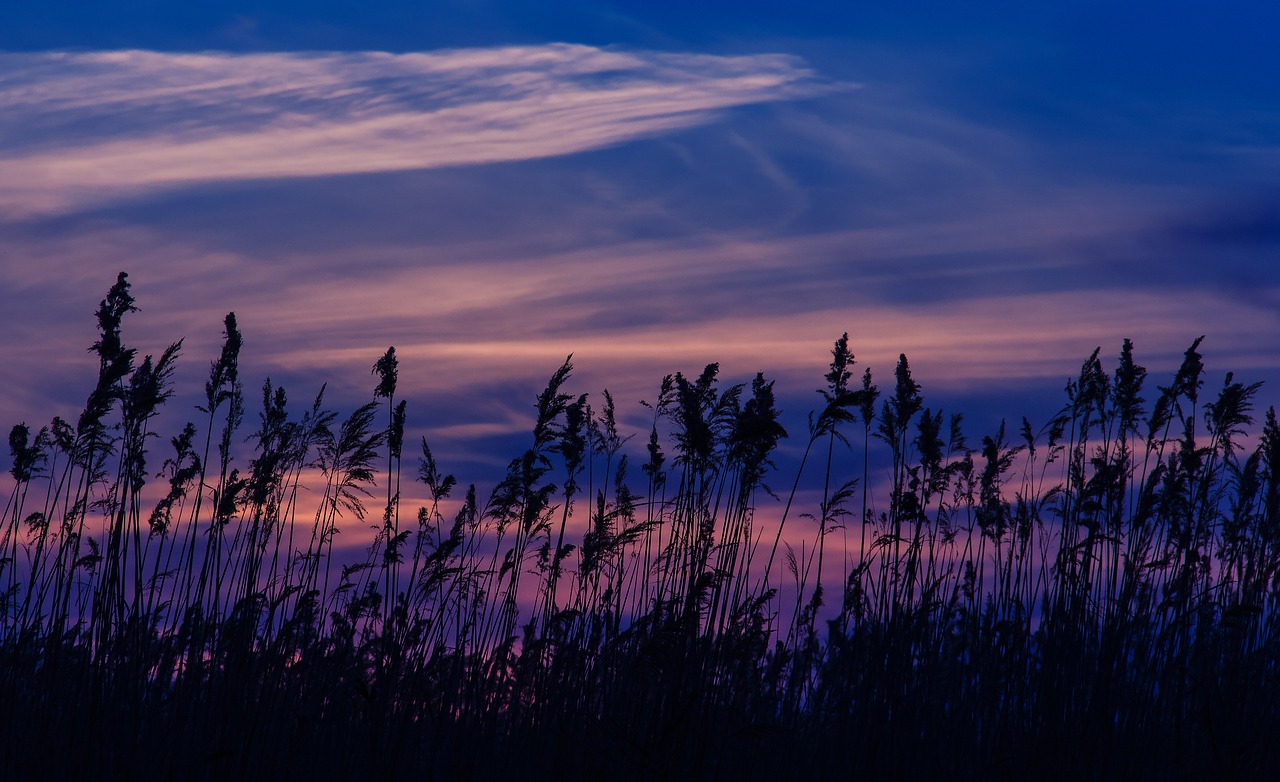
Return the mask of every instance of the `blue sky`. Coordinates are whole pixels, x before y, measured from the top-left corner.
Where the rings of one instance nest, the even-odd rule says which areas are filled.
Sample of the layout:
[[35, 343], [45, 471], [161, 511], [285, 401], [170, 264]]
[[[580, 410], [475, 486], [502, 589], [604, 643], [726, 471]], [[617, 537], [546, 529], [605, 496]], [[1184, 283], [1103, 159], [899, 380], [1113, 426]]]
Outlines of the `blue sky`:
[[526, 424], [533, 393], [569, 351], [575, 353], [580, 391], [609, 387], [633, 414], [664, 374], [720, 360], [726, 379], [745, 382], [760, 369], [775, 377], [798, 430], [836, 336], [847, 330], [859, 364], [888, 379], [899, 351], [908, 354], [930, 403], [968, 411], [976, 440], [1002, 416], [1048, 416], [1060, 401], [1056, 392], [1096, 345], [1113, 357], [1128, 336], [1157, 381], [1201, 333], [1213, 384], [1228, 369], [1244, 379], [1280, 380], [1280, 95], [1274, 85], [1280, 12], [1261, 3], [1078, 3], [1047, 9], [1012, 3], [580, 3], [121, 3], [6, 4], [0, 11], [0, 333], [0, 415], [5, 424], [71, 414], [92, 383], [90, 313], [120, 269], [130, 271], [141, 308], [125, 332], [144, 353], [186, 336], [183, 384], [197, 390], [227, 310], [240, 314], [251, 384], [270, 374], [302, 401], [327, 381], [335, 404], [355, 405], [370, 393], [368, 369], [389, 343], [401, 353], [412, 424], [459, 461], [503, 461]]

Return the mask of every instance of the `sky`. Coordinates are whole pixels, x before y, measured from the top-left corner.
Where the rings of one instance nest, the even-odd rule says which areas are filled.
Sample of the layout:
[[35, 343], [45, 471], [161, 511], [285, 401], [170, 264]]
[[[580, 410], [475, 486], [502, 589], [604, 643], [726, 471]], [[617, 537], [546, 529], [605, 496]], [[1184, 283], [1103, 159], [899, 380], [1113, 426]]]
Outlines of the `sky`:
[[1021, 3], [529, 2], [11, 2], [0, 7], [0, 425], [74, 416], [95, 381], [93, 311], [120, 271], [128, 271], [140, 310], [125, 321], [125, 342], [149, 354], [185, 337], [174, 425], [188, 416], [220, 341], [223, 315], [235, 310], [246, 341], [241, 367], [251, 390], [267, 377], [286, 386], [299, 409], [326, 382], [330, 404], [346, 411], [372, 397], [372, 363], [394, 344], [412, 433], [429, 436], [444, 464], [464, 481], [490, 481], [526, 439], [534, 395], [568, 353], [575, 357], [574, 391], [612, 390], [626, 425], [640, 432], [662, 375], [718, 361], [726, 383], [773, 377], [794, 434], [816, 401], [832, 342], [846, 331], [859, 364], [888, 384], [899, 352], [907, 354], [928, 404], [965, 412], [971, 440], [1023, 415], [1043, 421], [1062, 403], [1061, 387], [1097, 346], [1112, 363], [1125, 337], [1160, 383], [1202, 333], [1210, 388], [1229, 370], [1242, 380], [1265, 380], [1261, 406], [1280, 401], [1280, 49], [1280, 8], [1257, 2], [1074, 3], [1030, 8]]

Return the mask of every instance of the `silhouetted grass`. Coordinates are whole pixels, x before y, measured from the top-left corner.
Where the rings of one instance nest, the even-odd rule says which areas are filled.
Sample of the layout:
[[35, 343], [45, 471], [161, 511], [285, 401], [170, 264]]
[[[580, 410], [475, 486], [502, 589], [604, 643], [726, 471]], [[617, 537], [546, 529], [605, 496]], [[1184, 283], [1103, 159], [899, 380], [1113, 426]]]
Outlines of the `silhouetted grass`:
[[[366, 778], [379, 775], [452, 779], [605, 775], [609, 778], [1020, 777], [1246, 778], [1280, 772], [1271, 734], [1280, 723], [1278, 592], [1280, 573], [1280, 428], [1273, 409], [1252, 429], [1257, 386], [1227, 379], [1206, 397], [1198, 339], [1167, 386], [1151, 386], [1127, 339], [1110, 376], [1095, 351], [1065, 388], [1065, 406], [1043, 426], [1000, 427], [971, 449], [959, 418], [928, 409], [904, 355], [884, 393], [865, 370], [857, 387], [847, 334], [836, 341], [796, 475], [775, 477], [774, 450], [786, 438], [770, 380], [723, 387], [717, 366], [664, 378], [652, 403], [647, 449], [620, 431], [612, 397], [569, 393], [572, 365], [567, 359], [535, 400], [532, 436], [485, 499], [444, 471], [422, 440], [416, 476], [428, 501], [413, 517], [400, 511], [407, 402], [396, 400], [398, 362], [393, 348], [375, 363], [372, 401], [343, 416], [326, 408], [323, 390], [299, 414], [283, 389], [264, 382], [257, 423], [247, 432], [236, 320], [227, 315], [222, 353], [211, 364], [199, 424], [182, 426], [156, 473], [156, 419], [168, 398], [182, 342], [140, 362], [120, 330], [134, 303], [123, 273], [99, 307], [98, 378], [77, 421], [11, 429], [11, 478], [0, 524], [0, 770], [25, 778]], [[363, 558], [342, 558], [342, 520], [365, 520], [372, 537]], [[320, 496], [309, 511], [298, 503], [303, 486]], [[776, 497], [765, 479], [792, 487]]]

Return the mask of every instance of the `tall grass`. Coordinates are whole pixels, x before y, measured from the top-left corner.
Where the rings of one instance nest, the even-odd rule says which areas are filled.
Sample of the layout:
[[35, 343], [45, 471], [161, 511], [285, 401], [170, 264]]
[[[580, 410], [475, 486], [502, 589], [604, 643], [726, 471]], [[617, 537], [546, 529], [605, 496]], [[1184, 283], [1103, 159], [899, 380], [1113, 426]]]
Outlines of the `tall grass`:
[[[859, 775], [1260, 775], [1280, 769], [1269, 728], [1280, 724], [1276, 660], [1280, 653], [1280, 425], [1272, 408], [1253, 429], [1258, 386], [1227, 378], [1208, 396], [1197, 339], [1168, 385], [1151, 387], [1127, 339], [1109, 376], [1096, 350], [1067, 384], [1063, 408], [1043, 425], [1000, 426], [969, 447], [961, 417], [929, 409], [904, 355], [884, 393], [856, 365], [847, 334], [836, 339], [795, 475], [779, 476], [773, 460], [786, 435], [771, 380], [725, 386], [717, 365], [664, 377], [648, 407], [647, 447], [632, 445], [609, 395], [571, 393], [572, 359], [566, 359], [535, 398], [531, 438], [487, 494], [459, 484], [420, 442], [417, 515], [401, 513], [407, 401], [397, 399], [398, 361], [393, 347], [374, 363], [371, 400], [344, 416], [326, 407], [323, 389], [299, 412], [282, 388], [264, 381], [256, 425], [249, 433], [238, 361], [243, 339], [230, 313], [195, 422], [177, 429], [160, 461], [157, 418], [171, 396], [182, 341], [140, 361], [121, 329], [135, 303], [122, 273], [98, 310], [98, 377], [75, 424], [14, 425], [0, 536], [1, 767], [29, 777], [158, 775], [187, 778], [409, 775], [448, 778], [604, 773], [619, 777]], [[363, 556], [339, 541], [367, 527]]]

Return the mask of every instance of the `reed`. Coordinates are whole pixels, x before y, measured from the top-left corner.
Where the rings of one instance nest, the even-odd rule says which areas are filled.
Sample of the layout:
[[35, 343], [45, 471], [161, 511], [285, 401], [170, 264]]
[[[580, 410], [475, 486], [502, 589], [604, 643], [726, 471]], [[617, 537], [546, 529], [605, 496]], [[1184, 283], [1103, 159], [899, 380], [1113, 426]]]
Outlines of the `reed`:
[[[777, 449], [787, 436], [771, 379], [723, 385], [718, 364], [661, 381], [642, 446], [633, 446], [609, 394], [573, 393], [570, 356], [535, 398], [531, 439], [487, 494], [443, 471], [423, 439], [416, 474], [428, 503], [401, 518], [401, 462], [408, 418], [393, 347], [373, 364], [373, 399], [344, 415], [327, 408], [323, 389], [298, 413], [283, 388], [264, 381], [255, 431], [246, 436], [239, 358], [244, 342], [231, 313], [196, 422], [176, 427], [158, 474], [150, 471], [183, 342], [138, 362], [121, 324], [136, 307], [122, 273], [98, 309], [98, 376], [76, 424], [13, 425], [0, 535], [0, 765], [20, 778], [80, 774], [198, 778], [407, 776], [493, 778], [512, 774], [775, 778], [824, 773], [909, 776], [1264, 776], [1280, 770], [1269, 727], [1280, 724], [1280, 610], [1280, 426], [1273, 408], [1253, 428], [1260, 385], [1227, 377], [1209, 397], [1197, 338], [1169, 384], [1151, 389], [1127, 339], [1110, 375], [1096, 349], [1066, 386], [1064, 406], [1042, 426], [998, 427], [969, 448], [960, 415], [929, 409], [904, 355], [883, 397], [866, 368], [855, 386], [848, 334], [836, 339], [795, 474], [778, 475]], [[365, 556], [345, 556], [338, 540], [366, 521]], [[298, 502], [304, 486], [320, 496], [313, 513]], [[48, 736], [68, 736], [64, 750], [41, 752]], [[842, 568], [829, 565], [840, 532]]]

